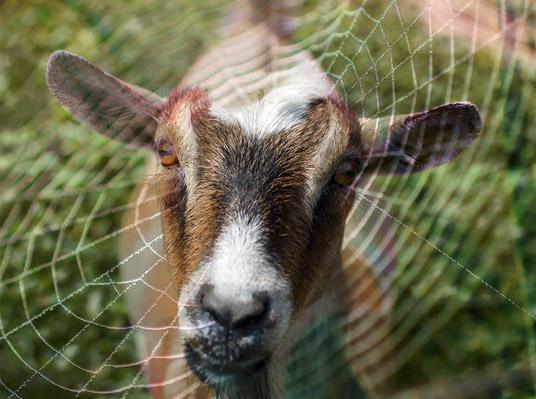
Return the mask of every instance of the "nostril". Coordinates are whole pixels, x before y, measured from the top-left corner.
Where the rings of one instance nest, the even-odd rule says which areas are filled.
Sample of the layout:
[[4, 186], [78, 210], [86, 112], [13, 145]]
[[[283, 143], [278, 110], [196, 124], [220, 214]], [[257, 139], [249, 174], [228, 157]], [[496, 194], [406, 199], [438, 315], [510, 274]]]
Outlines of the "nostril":
[[268, 296], [264, 293], [258, 293], [251, 295], [230, 295], [226, 293], [218, 295], [218, 291], [211, 285], [206, 285], [201, 288], [198, 299], [201, 309], [206, 314], [214, 321], [221, 326], [227, 329], [246, 330], [260, 327], [267, 318], [269, 312], [270, 304]]
[[232, 317], [230, 312], [225, 311], [220, 313], [214, 309], [206, 308], [206, 310], [213, 320], [223, 327], [230, 328], [232, 327]]
[[264, 322], [267, 317], [269, 310], [269, 301], [267, 298], [262, 300], [260, 299], [254, 299], [256, 306], [253, 307], [251, 313], [247, 314], [233, 322], [232, 327], [236, 329], [246, 329], [260, 326]]
[[205, 306], [205, 302], [206, 296], [211, 294], [215, 287], [211, 284], [203, 284], [198, 291], [196, 297], [197, 301], [203, 309]]
[[204, 284], [200, 290], [198, 299], [202, 310], [206, 312], [214, 321], [223, 326], [229, 328], [231, 325], [232, 320], [231, 313], [220, 303], [214, 295], [214, 286], [210, 284]]

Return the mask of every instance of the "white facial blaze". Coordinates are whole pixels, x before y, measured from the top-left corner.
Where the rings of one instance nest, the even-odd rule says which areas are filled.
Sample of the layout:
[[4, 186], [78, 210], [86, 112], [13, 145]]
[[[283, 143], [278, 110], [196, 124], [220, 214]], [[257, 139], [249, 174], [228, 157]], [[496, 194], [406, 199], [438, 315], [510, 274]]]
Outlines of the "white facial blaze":
[[[239, 216], [223, 228], [221, 233], [215, 243], [211, 257], [200, 265], [199, 269], [192, 275], [192, 282], [182, 291], [180, 303], [182, 309], [188, 301], [188, 295], [195, 296], [195, 291], [205, 284], [211, 285], [215, 296], [221, 301], [239, 308], [251, 301], [252, 296], [262, 293], [270, 298], [270, 306], [277, 324], [272, 334], [273, 338], [280, 337], [286, 330], [292, 310], [290, 284], [287, 278], [278, 270], [276, 265], [267, 252], [262, 231], [262, 224], [257, 220]], [[182, 322], [188, 321], [180, 311], [181, 326], [185, 328], [188, 334], [188, 326]]]
[[[240, 291], [250, 291], [243, 288], [251, 285], [255, 285], [258, 279], [268, 279], [273, 280], [276, 276], [271, 276], [272, 272], [264, 272], [263, 268], [271, 268], [262, 244], [261, 227], [257, 221], [247, 221], [243, 218], [238, 219], [225, 227], [216, 244], [213, 257], [210, 263], [210, 278], [217, 290], [222, 290], [227, 295], [240, 295]], [[266, 281], [270, 283], [276, 281]]]

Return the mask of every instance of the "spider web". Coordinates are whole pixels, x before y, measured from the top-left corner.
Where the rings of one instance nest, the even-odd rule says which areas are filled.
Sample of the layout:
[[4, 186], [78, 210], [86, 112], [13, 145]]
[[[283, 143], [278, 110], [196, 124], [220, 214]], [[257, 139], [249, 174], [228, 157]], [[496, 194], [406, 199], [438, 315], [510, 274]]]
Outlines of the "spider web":
[[[319, 321], [296, 345], [289, 360], [286, 390], [289, 397], [353, 397], [390, 383], [393, 396], [416, 395], [427, 397], [484, 397], [494, 390], [513, 398], [535, 394], [531, 368], [534, 355], [535, 279], [532, 267], [536, 258], [533, 204], [536, 198], [534, 155], [536, 138], [534, 65], [535, 11], [528, 2], [474, 0], [390, 1], [307, 1], [296, 14], [293, 41], [279, 56], [279, 69], [291, 65], [298, 50], [309, 50], [349, 103], [357, 104], [363, 117], [372, 118], [419, 111], [450, 101], [468, 100], [480, 106], [484, 122], [482, 138], [451, 165], [409, 177], [375, 177], [359, 189], [343, 243], [355, 259], [365, 259], [382, 285], [382, 302], [388, 318], [371, 311], [363, 270], [356, 270], [343, 299], [352, 303], [363, 301], [348, 318]], [[0, 397], [29, 398], [37, 396], [146, 398], [152, 385], [144, 376], [149, 358], [157, 358], [164, 338], [176, 331], [173, 325], [153, 331], [159, 338], [154, 347], [140, 359], [136, 346], [137, 334], [150, 330], [145, 324], [146, 311], [139, 319], [129, 321], [125, 303], [129, 291], [144, 286], [155, 292], [154, 304], [172, 297], [171, 284], [163, 289], [149, 285], [148, 275], [166, 266], [159, 250], [163, 237], [158, 233], [126, 256], [117, 257], [118, 238], [126, 232], [136, 232], [159, 219], [159, 213], [141, 216], [132, 223], [121, 224], [127, 213], [158, 198], [131, 196], [133, 188], [143, 180], [147, 155], [91, 133], [66, 116], [46, 92], [43, 81], [45, 56], [60, 46], [85, 55], [123, 79], [165, 95], [175, 86], [199, 54], [217, 39], [222, 17], [229, 11], [229, 1], [176, 4], [155, 0], [126, 2], [68, 2], [27, 8], [5, 5], [4, 27], [25, 16], [42, 32], [52, 28], [35, 16], [59, 11], [66, 22], [55, 20], [53, 39], [34, 54], [12, 55], [17, 43], [6, 42], [4, 76], [11, 77], [17, 61], [25, 74], [17, 86], [3, 85], [0, 177]], [[266, 56], [237, 46], [197, 73], [222, 103], [257, 92], [260, 80], [254, 67]], [[119, 270], [152, 251], [156, 259], [135, 279], [123, 279]], [[199, 385], [185, 372], [163, 382], [166, 386], [189, 381], [178, 397], [193, 396]], [[342, 381], [346, 391], [333, 391]], [[351, 371], [359, 376], [357, 387]]]

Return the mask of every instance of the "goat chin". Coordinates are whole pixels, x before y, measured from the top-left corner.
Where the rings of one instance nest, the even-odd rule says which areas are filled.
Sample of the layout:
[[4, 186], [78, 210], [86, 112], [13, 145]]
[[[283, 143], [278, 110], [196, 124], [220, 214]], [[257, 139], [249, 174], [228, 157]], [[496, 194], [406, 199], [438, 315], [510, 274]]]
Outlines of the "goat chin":
[[254, 398], [271, 399], [281, 397], [281, 395], [276, 395], [274, 391], [274, 387], [267, 372], [264, 371], [253, 377], [247, 377], [234, 379], [228, 383], [218, 383], [213, 387], [216, 399], [249, 399]]
[[284, 397], [283, 382], [283, 376], [284, 362], [281, 357], [274, 353], [263, 367], [251, 373], [228, 376], [213, 375], [196, 367], [195, 365], [190, 364], [190, 368], [198, 378], [209, 386], [213, 393], [215, 399], [250, 399], [254, 398], [265, 399], [279, 399]]
[[212, 381], [209, 377], [208, 382], [214, 393], [215, 399], [250, 399], [254, 398], [263, 399], [278, 399], [283, 398], [282, 376], [279, 372], [274, 376], [274, 371], [278, 369], [277, 362], [271, 361], [268, 366], [254, 375], [240, 376], [233, 377], [225, 380], [218, 379], [217, 381]]

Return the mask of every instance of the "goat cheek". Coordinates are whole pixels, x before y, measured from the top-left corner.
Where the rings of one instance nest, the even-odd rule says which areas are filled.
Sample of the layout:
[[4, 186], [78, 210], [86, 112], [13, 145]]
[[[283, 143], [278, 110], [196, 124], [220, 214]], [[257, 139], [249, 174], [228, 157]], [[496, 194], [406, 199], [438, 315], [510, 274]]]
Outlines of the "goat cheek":
[[168, 258], [172, 267], [176, 263], [173, 259], [178, 259], [182, 250], [181, 246], [184, 241], [185, 224], [186, 188], [183, 176], [178, 174], [161, 183], [159, 188], [161, 201], [161, 210], [166, 246], [168, 254]]
[[355, 198], [355, 192], [351, 188], [347, 187], [342, 188], [338, 187], [330, 193], [324, 201], [322, 205], [324, 217], [326, 217], [336, 224], [340, 223], [344, 223], [344, 221], [351, 209]]
[[184, 176], [183, 172], [179, 172], [170, 177], [166, 177], [165, 180], [160, 183], [159, 190], [162, 205], [164, 209], [169, 208], [176, 208], [181, 205], [185, 201], [186, 189], [185, 183]]

